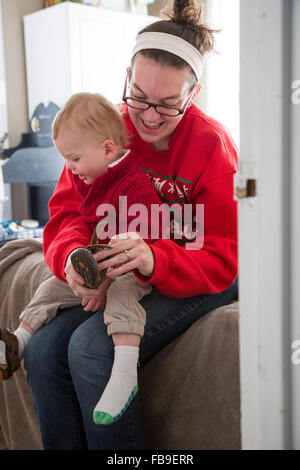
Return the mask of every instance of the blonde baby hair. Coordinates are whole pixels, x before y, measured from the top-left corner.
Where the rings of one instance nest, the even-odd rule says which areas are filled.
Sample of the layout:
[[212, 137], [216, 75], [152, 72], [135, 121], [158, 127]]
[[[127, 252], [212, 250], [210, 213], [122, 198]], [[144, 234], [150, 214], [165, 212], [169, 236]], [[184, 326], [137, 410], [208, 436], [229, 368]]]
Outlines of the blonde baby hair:
[[126, 132], [125, 125], [121, 113], [118, 108], [103, 96], [98, 94], [84, 92], [72, 95], [69, 99], [57, 114], [52, 125], [52, 136], [54, 141], [62, 129], [73, 129], [78, 127], [89, 131], [102, 140], [113, 140], [118, 147], [125, 148], [128, 144], [128, 138]]

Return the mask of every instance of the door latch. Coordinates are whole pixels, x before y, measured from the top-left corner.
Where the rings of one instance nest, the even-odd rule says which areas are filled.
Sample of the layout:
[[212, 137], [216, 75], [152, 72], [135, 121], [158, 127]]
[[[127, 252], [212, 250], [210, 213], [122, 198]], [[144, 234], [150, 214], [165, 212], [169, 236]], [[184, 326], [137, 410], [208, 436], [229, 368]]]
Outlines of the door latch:
[[240, 199], [250, 197], [256, 197], [257, 193], [256, 192], [256, 179], [247, 179], [244, 185], [242, 186], [236, 186], [235, 189], [235, 194], [236, 198]]
[[234, 199], [237, 200], [247, 198], [253, 198], [257, 196], [257, 186], [258, 170], [258, 166], [257, 162], [240, 158], [239, 163], [239, 168], [238, 172], [234, 176]]

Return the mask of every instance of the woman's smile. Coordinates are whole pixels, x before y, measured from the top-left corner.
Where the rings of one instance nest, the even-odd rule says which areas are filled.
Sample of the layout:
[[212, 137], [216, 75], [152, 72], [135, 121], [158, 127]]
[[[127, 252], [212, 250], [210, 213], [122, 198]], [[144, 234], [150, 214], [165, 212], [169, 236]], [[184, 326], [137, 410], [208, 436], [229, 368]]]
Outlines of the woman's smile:
[[165, 122], [150, 122], [145, 120], [141, 117], [140, 116], [140, 121], [144, 129], [152, 133], [156, 131], [159, 131], [160, 133], [161, 128], [164, 123]]

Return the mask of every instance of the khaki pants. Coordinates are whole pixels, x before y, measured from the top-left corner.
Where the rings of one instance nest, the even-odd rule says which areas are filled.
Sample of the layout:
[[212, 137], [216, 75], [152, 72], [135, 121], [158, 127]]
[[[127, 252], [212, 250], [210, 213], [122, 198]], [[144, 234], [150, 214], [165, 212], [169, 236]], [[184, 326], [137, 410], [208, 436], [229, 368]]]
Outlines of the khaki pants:
[[[152, 289], [151, 285], [142, 283], [132, 272], [130, 272], [116, 278], [108, 288], [106, 306], [104, 312], [104, 321], [107, 327], [108, 336], [115, 333], [126, 333], [137, 334], [143, 337], [146, 320], [146, 313], [139, 302], [144, 296], [149, 294]], [[81, 300], [75, 296], [67, 283], [59, 280], [53, 276], [45, 281], [40, 285], [31, 301], [26, 308], [20, 315], [19, 319], [25, 322], [35, 331], [36, 331], [49, 322], [57, 315], [59, 309], [71, 307], [81, 304]]]

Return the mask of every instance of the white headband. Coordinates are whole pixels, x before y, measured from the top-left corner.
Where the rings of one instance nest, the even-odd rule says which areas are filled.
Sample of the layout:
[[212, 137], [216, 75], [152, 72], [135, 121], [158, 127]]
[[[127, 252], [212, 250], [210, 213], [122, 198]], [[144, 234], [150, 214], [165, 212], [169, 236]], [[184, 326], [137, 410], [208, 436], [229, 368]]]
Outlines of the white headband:
[[133, 50], [133, 55], [142, 50], [147, 49], [157, 49], [169, 52], [179, 57], [189, 64], [196, 76], [198, 81], [200, 80], [203, 68], [203, 57], [197, 49], [189, 43], [181, 38], [170, 34], [158, 32], [145, 32], [136, 36], [136, 44]]

